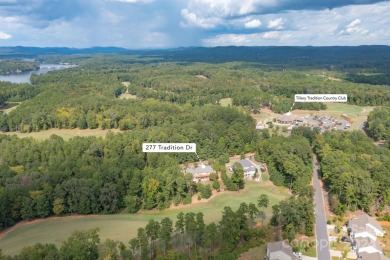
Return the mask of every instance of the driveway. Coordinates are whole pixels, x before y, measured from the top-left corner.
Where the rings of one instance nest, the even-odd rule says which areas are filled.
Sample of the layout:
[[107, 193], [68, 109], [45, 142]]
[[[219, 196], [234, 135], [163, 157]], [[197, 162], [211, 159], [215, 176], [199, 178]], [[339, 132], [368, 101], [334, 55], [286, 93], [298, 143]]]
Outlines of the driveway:
[[315, 155], [313, 158], [313, 186], [315, 190], [314, 198], [315, 210], [315, 228], [317, 247], [317, 260], [330, 260], [331, 258], [330, 254], [329, 239], [327, 229], [326, 217], [325, 213], [323, 197], [319, 174], [319, 163]]

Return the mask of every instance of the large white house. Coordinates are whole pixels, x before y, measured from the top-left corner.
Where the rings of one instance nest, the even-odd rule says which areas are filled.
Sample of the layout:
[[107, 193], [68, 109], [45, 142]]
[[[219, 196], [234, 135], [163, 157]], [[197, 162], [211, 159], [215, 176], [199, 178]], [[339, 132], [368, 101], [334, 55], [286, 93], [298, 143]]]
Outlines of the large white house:
[[[242, 166], [244, 173], [244, 178], [252, 180], [255, 178], [256, 173], [258, 170], [257, 168], [250, 160], [246, 159], [242, 159], [236, 163], [242, 164], [240, 165]], [[233, 171], [234, 164], [230, 166], [229, 170], [232, 171]], [[259, 174], [261, 174], [260, 172]]]
[[367, 260], [376, 259], [374, 254], [384, 254], [380, 244], [376, 240], [378, 236], [384, 237], [384, 232], [380, 224], [374, 219], [368, 215], [364, 213], [350, 220], [347, 224], [348, 230], [352, 239], [352, 246], [356, 253], [359, 255], [363, 254]]

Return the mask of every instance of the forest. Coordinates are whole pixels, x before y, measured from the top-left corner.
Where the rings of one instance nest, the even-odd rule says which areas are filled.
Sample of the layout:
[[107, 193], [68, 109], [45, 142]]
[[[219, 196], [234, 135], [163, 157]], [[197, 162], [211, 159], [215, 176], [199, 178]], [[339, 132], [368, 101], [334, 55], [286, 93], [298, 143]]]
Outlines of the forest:
[[5, 60], [0, 60], [0, 75], [10, 74], [13, 73], [23, 72], [40, 69], [39, 68], [39, 64], [35, 62], [19, 60], [11, 59], [7, 59]]
[[[193, 63], [189, 64], [160, 62], [148, 64], [137, 63], [137, 58], [132, 56], [92, 56], [78, 60], [79, 66], [75, 68], [48, 73], [44, 75], [33, 75], [31, 88], [1, 83], [0, 92], [1, 105], [8, 101], [24, 101], [17, 109], [6, 115], [0, 115], [0, 130], [5, 131], [13, 131], [28, 132], [44, 130], [51, 128], [98, 128], [107, 129], [118, 128], [122, 130], [145, 129], [151, 126], [158, 126], [176, 118], [176, 112], [185, 114], [190, 111], [200, 109], [206, 105], [218, 105], [221, 99], [232, 98], [233, 107], [242, 108], [246, 113], [259, 111], [259, 106], [266, 106], [278, 113], [283, 113], [289, 111], [294, 102], [294, 94], [303, 93], [348, 93], [348, 103], [360, 105], [382, 105], [390, 103], [390, 90], [387, 86], [360, 84], [339, 80], [330, 80], [318, 71], [301, 72], [288, 70], [276, 71], [266, 71], [241, 62], [218, 64]], [[326, 105], [319, 103], [297, 103], [294, 108], [314, 110], [326, 109]], [[136, 98], [130, 99], [119, 98], [127, 91]], [[121, 82], [128, 82], [129, 86], [125, 87]], [[153, 111], [158, 107], [159, 112]]]
[[361, 132], [355, 131], [351, 132], [331, 131], [319, 136], [315, 139], [314, 147], [320, 161], [322, 177], [326, 184], [329, 194], [329, 201], [333, 212], [340, 215], [349, 210], [354, 211], [358, 209], [373, 213], [380, 211], [390, 203], [390, 178], [388, 174], [390, 170], [390, 150], [385, 148], [381, 148], [374, 145], [372, 140]]
[[386, 141], [388, 146], [390, 145], [390, 107], [381, 107], [379, 108], [375, 108], [372, 113], [368, 116], [368, 118], [366, 126], [367, 131], [370, 137], [377, 141], [384, 140]]
[[256, 148], [256, 160], [267, 163], [267, 166], [270, 173], [270, 179], [275, 185], [284, 186], [290, 189], [293, 193], [298, 194], [310, 184], [312, 173], [312, 153], [309, 141], [302, 135], [295, 134], [289, 137], [278, 136], [263, 140], [259, 144]]
[[[297, 234], [313, 236], [314, 215], [311, 185], [313, 148], [320, 161], [322, 176], [329, 192], [331, 209], [339, 216], [348, 210], [360, 209], [370, 212], [378, 212], [390, 203], [390, 150], [375, 146], [370, 138], [359, 132], [327, 132], [321, 135], [318, 129], [295, 128], [288, 137], [266, 131], [256, 132], [256, 123], [249, 113], [259, 113], [260, 107], [267, 107], [278, 113], [288, 112], [293, 104], [294, 93], [347, 93], [349, 104], [369, 106], [383, 106], [390, 103], [390, 89], [386, 84], [357, 83], [345, 78], [345, 71], [359, 71], [363, 65], [359, 62], [334, 66], [332, 62], [339, 59], [332, 49], [324, 49], [334, 55], [314, 69], [293, 58], [284, 66], [281, 57], [272, 57], [270, 64], [264, 64], [249, 55], [257, 51], [266, 56], [266, 50], [240, 49], [250, 62], [236, 62], [233, 53], [230, 60], [221, 60], [216, 55], [214, 63], [194, 62], [195, 56], [181, 57], [187, 52], [159, 53], [152, 57], [140, 57], [129, 53], [125, 55], [91, 54], [39, 57], [46, 60], [71, 61], [78, 67], [32, 76], [31, 85], [0, 82], [0, 107], [9, 102], [22, 102], [18, 108], [7, 114], [0, 115], [0, 131], [38, 132], [52, 128], [81, 129], [120, 129], [120, 133], [109, 133], [106, 138], [90, 137], [76, 137], [67, 141], [55, 135], [44, 141], [0, 134], [0, 230], [9, 227], [20, 221], [51, 216], [65, 216], [75, 214], [114, 214], [122, 211], [132, 213], [142, 210], [164, 209], [174, 205], [191, 203], [193, 195], [199, 193], [199, 198], [209, 198], [213, 189], [220, 190], [220, 183], [230, 192], [244, 188], [243, 168], [234, 164], [234, 172], [229, 178], [222, 166], [229, 161], [229, 156], [255, 151], [255, 160], [267, 163], [271, 181], [276, 185], [287, 187], [293, 195], [272, 208], [271, 225], [282, 231], [282, 238], [292, 240]], [[240, 251], [269, 241], [269, 226], [254, 228], [255, 218], [261, 218], [261, 208], [268, 205], [265, 200], [257, 205], [244, 203], [237, 209], [225, 208], [220, 223], [205, 224], [201, 213], [179, 214], [176, 220], [166, 218], [159, 222], [151, 220], [127, 246], [110, 240], [100, 243], [98, 230], [78, 231], [60, 245], [37, 245], [24, 249], [18, 259], [26, 259], [23, 255], [43, 254], [48, 259], [73, 259], [78, 254], [88, 254], [93, 259], [113, 253], [117, 258], [132, 259], [164, 258], [169, 253], [172, 257], [203, 256], [215, 256], [236, 257]], [[180, 167], [198, 160], [195, 154], [164, 154], [142, 153], [142, 142], [190, 142], [198, 144], [198, 156], [214, 165], [221, 173], [221, 182], [213, 175], [209, 185], [194, 184], [192, 174], [183, 174]], [[375, 140], [389, 140], [389, 108], [383, 107], [374, 110], [369, 116], [366, 128], [368, 134]], [[325, 110], [327, 105], [319, 103], [295, 103], [296, 109]], [[379, 64], [383, 70], [387, 65], [376, 56], [371, 65]], [[206, 59], [207, 50], [195, 48], [194, 53], [201, 52], [200, 59]], [[230, 97], [233, 103], [225, 108], [220, 101]], [[284, 53], [292, 54], [303, 50], [284, 48]], [[292, 64], [298, 63], [303, 66], [292, 70]], [[313, 56], [319, 57], [315, 49], [309, 49]]]

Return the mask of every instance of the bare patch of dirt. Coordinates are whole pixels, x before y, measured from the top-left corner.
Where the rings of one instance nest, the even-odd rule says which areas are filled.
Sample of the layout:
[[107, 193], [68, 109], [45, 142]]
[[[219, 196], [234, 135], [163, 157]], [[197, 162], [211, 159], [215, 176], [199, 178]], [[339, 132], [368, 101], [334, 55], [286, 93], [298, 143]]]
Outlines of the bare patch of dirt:
[[200, 74], [201, 75], [196, 75], [197, 78], [203, 79], [207, 79], [209, 78], [205, 76]]

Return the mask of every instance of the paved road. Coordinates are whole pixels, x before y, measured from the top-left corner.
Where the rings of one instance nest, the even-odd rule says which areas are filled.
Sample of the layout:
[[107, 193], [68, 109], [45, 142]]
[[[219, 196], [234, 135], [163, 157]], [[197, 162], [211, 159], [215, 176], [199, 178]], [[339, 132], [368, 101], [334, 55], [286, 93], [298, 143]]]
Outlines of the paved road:
[[313, 184], [315, 191], [314, 197], [315, 209], [315, 226], [317, 246], [317, 260], [329, 260], [331, 259], [330, 255], [329, 240], [327, 229], [326, 218], [322, 190], [320, 183], [319, 174], [319, 165], [318, 161], [315, 156], [313, 159]]

